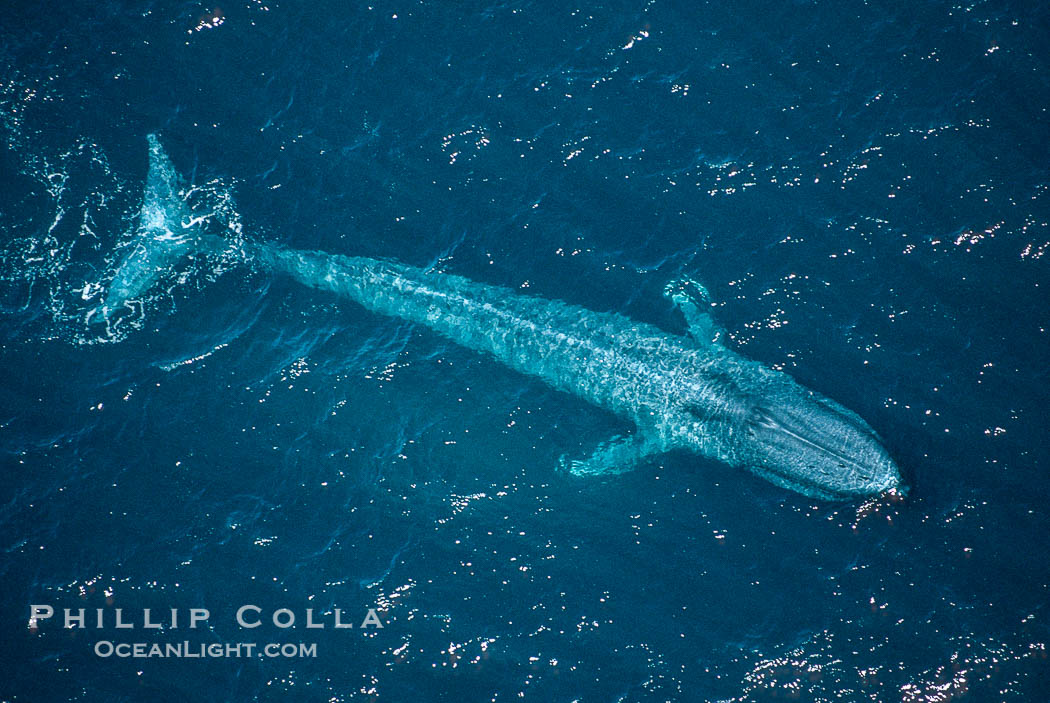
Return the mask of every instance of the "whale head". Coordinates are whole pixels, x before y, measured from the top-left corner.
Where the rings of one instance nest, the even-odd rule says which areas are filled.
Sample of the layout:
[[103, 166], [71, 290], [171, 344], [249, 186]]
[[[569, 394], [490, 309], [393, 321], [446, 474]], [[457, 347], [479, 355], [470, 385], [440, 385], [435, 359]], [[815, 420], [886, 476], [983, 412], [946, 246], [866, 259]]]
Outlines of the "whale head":
[[890, 491], [903, 492], [899, 470], [873, 429], [854, 412], [817, 393], [791, 383], [780, 385], [778, 392], [763, 394], [753, 402], [743, 415], [743, 433], [747, 438], [746, 464], [751, 470], [776, 483], [812, 497], [835, 500], [882, 494]]
[[884, 494], [905, 495], [899, 471], [874, 430], [857, 414], [834, 401], [795, 382], [790, 376], [757, 363], [720, 357], [720, 372], [706, 371], [704, 382], [682, 397], [677, 420], [670, 428], [669, 444], [749, 470], [775, 484], [817, 499], [842, 500]]

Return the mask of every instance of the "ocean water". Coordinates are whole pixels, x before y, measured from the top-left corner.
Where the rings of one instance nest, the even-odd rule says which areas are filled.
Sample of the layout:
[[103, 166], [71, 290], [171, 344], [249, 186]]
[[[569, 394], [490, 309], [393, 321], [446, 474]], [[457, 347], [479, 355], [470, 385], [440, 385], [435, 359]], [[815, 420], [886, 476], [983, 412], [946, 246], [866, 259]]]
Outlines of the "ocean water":
[[[0, 701], [1029, 701], [1050, 699], [1048, 355], [1050, 233], [1049, 8], [1043, 3], [557, 3], [241, 2], [10, 3], [0, 11], [0, 462], [0, 628]], [[558, 467], [626, 428], [621, 420], [418, 328], [219, 256], [180, 261], [133, 307], [102, 321], [97, 308], [138, 223], [150, 133], [157, 133], [185, 182], [183, 196], [203, 228], [228, 239], [398, 260], [634, 318], [682, 334], [686, 326], [662, 292], [669, 281], [688, 277], [707, 287], [729, 346], [854, 409], [880, 433], [911, 490], [904, 501], [817, 502], [708, 460], [673, 453], [622, 475], [576, 478]], [[177, 658], [105, 656], [105, 643], [314, 644], [314, 655]], [[240, 628], [233, 614], [246, 603], [259, 607], [260, 627]], [[62, 610], [82, 608], [87, 627], [63, 629]], [[31, 604], [51, 605], [55, 617], [31, 622]], [[269, 617], [291, 609], [297, 626], [280, 629]], [[190, 608], [208, 608], [208, 621], [189, 629]], [[372, 608], [384, 627], [359, 627]], [[166, 626], [143, 628], [143, 608]], [[334, 628], [336, 607], [354, 628]], [[305, 628], [308, 608], [326, 628]], [[137, 627], [115, 627], [116, 608]]]

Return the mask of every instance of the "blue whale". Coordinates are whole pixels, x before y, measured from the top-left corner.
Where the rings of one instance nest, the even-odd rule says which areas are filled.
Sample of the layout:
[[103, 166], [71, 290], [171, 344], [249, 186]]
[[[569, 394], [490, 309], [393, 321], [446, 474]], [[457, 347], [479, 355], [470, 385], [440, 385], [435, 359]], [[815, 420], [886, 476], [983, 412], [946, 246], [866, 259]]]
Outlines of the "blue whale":
[[[520, 294], [509, 289], [388, 261], [296, 250], [259, 243], [246, 245], [245, 258], [305, 285], [353, 300], [370, 311], [422, 324], [465, 348], [489, 354], [503, 364], [632, 421], [635, 431], [603, 441], [591, 456], [564, 462], [573, 475], [615, 474], [668, 451], [683, 450], [752, 472], [780, 486], [814, 498], [835, 500], [903, 491], [900, 474], [876, 433], [860, 416], [836, 402], [795, 382], [790, 376], [743, 357], [721, 343], [717, 324], [682, 292], [672, 296], [690, 323], [690, 336], [677, 336], [618, 314], [597, 312], [558, 301]], [[109, 285], [103, 311], [107, 315], [140, 296], [184, 255], [199, 249], [223, 249], [224, 239], [198, 232], [178, 191], [178, 176], [155, 135], [149, 135], [150, 161], [138, 232]]]

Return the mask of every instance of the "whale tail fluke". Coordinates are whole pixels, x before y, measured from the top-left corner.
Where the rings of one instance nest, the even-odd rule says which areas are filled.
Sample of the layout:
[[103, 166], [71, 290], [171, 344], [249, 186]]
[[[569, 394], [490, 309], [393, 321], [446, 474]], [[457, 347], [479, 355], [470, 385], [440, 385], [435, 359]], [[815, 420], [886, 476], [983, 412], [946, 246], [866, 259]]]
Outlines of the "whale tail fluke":
[[135, 236], [125, 246], [125, 251], [110, 283], [102, 307], [103, 317], [108, 318], [111, 313], [139, 299], [163, 276], [185, 256], [215, 243], [220, 238], [203, 234], [200, 224], [201, 218], [194, 218], [180, 190], [180, 178], [156, 134], [148, 134], [149, 166]]

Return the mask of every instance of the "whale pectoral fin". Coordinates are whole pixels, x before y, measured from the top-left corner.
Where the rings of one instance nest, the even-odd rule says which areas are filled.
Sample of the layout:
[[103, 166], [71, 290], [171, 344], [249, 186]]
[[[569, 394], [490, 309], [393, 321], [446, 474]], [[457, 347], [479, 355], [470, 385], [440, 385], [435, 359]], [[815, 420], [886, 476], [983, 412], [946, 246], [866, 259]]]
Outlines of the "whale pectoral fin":
[[687, 323], [689, 336], [699, 343], [720, 343], [725, 337], [725, 333], [722, 327], [708, 314], [702, 311], [700, 306], [710, 304], [709, 295], [705, 287], [697, 282], [689, 279], [674, 280], [666, 286], [664, 293], [682, 313]]
[[673, 299], [685, 317], [688, 327], [689, 334], [697, 343], [720, 343], [725, 336], [724, 330], [709, 314], [702, 312], [695, 302], [683, 295], [675, 296]]
[[659, 443], [642, 433], [626, 436], [618, 436], [601, 444], [588, 458], [581, 460], [570, 460], [563, 456], [561, 462], [563, 467], [576, 476], [588, 476], [623, 473], [631, 470], [648, 457], [663, 451]]

